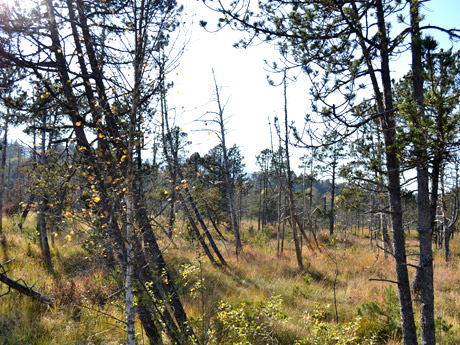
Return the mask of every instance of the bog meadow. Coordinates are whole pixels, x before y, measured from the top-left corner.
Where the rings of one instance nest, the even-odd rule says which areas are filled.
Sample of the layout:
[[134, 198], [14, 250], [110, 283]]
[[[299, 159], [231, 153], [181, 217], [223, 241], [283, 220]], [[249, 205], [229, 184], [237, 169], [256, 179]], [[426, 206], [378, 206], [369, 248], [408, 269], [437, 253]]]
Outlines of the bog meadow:
[[[24, 2], [0, 0], [0, 110], [1, 116], [0, 189], [0, 344], [211, 344], [318, 344], [424, 344], [460, 344], [460, 244], [457, 238], [459, 199], [460, 52], [457, 48], [460, 30], [431, 23], [426, 16], [438, 13], [435, 1], [406, 0], [206, 1], [193, 2], [202, 17], [194, 25], [215, 38], [229, 30], [239, 35], [234, 50], [270, 45], [276, 48], [276, 56], [266, 56], [267, 85], [278, 92], [282, 102], [274, 117], [262, 112], [246, 115], [269, 125], [266, 134], [253, 127], [251, 138], [231, 136], [242, 126], [228, 110], [230, 90], [212, 69], [212, 91], [205, 111], [184, 109], [178, 102], [173, 83], [183, 77], [177, 71], [189, 40], [188, 2], [176, 0], [29, 0]], [[290, 110], [300, 103], [288, 93], [297, 84], [310, 104], [294, 122]], [[252, 143], [266, 145], [255, 157], [247, 157], [245, 151]], [[204, 136], [214, 143], [205, 153], [197, 149], [196, 144]], [[255, 159], [254, 168], [246, 166], [247, 159]], [[197, 86], [190, 93], [198, 95], [202, 90]]]

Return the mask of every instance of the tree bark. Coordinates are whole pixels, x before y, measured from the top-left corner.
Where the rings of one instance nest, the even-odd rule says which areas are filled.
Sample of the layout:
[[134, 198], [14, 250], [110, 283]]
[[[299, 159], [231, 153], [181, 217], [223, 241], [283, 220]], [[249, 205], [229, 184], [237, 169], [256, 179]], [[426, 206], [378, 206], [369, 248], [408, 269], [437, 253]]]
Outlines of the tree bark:
[[298, 267], [301, 271], [304, 269], [302, 257], [302, 253], [298, 234], [297, 230], [296, 213], [294, 201], [292, 181], [291, 171], [290, 167], [289, 146], [288, 116], [287, 105], [287, 88], [286, 71], [283, 78], [284, 90], [284, 98], [285, 132], [285, 141], [286, 163], [286, 173], [287, 181], [286, 186], [288, 190], [288, 198], [290, 211], [291, 225], [292, 229], [296, 255]]
[[[381, 78], [383, 89], [383, 101], [379, 89], [374, 86], [374, 93], [376, 98], [379, 111], [385, 110], [380, 120], [384, 139], [389, 196], [393, 234], [393, 247], [398, 285], [398, 289], [403, 337], [405, 345], [417, 345], [417, 338], [407, 266], [407, 261], [405, 239], [402, 214], [400, 176], [400, 165], [397, 154], [394, 149], [396, 134], [395, 130], [396, 126], [394, 115], [393, 97], [389, 64], [389, 53], [387, 43], [387, 30], [385, 20], [385, 15], [382, 0], [377, 0], [375, 3], [377, 15], [378, 28], [381, 34], [380, 47], [381, 71]], [[369, 69], [373, 72], [373, 66]]]
[[[10, 278], [4, 273], [0, 273], [0, 282], [4, 283], [10, 288], [11, 288], [40, 302], [47, 305], [53, 305], [53, 300], [49, 297], [40, 293], [37, 291]], [[2, 269], [4, 265], [8, 263], [7, 262], [1, 265]]]
[[1, 159], [0, 176], [0, 244], [2, 249], [5, 261], [7, 257], [7, 251], [6, 238], [3, 229], [3, 200], [5, 185], [4, 187], [5, 170], [6, 158], [6, 154], [8, 142], [8, 123], [6, 118], [5, 123], [3, 130], [4, 130], [3, 140], [3, 144], [1, 145], [2, 153]]
[[335, 208], [335, 200], [336, 174], [336, 170], [337, 162], [335, 161], [333, 162], [332, 163], [332, 177], [331, 196], [330, 213], [329, 218], [330, 221], [329, 228], [330, 235], [331, 237], [334, 233]]
[[[172, 177], [177, 177], [182, 181], [184, 181], [183, 175], [180, 169], [177, 150], [178, 150], [177, 145], [174, 145], [170, 128], [169, 128], [167, 107], [166, 102], [165, 93], [162, 92], [161, 102], [162, 120], [162, 129], [163, 151], [166, 159], [169, 172]], [[220, 252], [200, 213], [192, 195], [186, 183], [185, 182], [183, 190], [185, 193], [185, 197], [181, 197], [182, 201], [187, 200], [195, 216], [203, 230], [204, 234], [208, 240], [214, 252], [223, 266], [227, 266], [226, 261]], [[199, 238], [202, 238], [197, 227], [195, 225], [194, 230], [197, 234], [199, 240], [204, 250], [212, 262], [216, 263], [205, 243]], [[194, 223], [194, 221], [191, 217], [191, 212], [188, 212], [190, 223]], [[173, 182], [177, 182], [174, 179]]]
[[[125, 282], [125, 298], [126, 314], [127, 336], [127, 345], [135, 345], [135, 310], [134, 305], [133, 282], [134, 265], [133, 262], [133, 253], [134, 228], [133, 205], [132, 194], [128, 193], [125, 197], [126, 215], [126, 250], [127, 254]], [[132, 192], [132, 188], [128, 188], [129, 192]]]
[[218, 122], [220, 129], [220, 139], [222, 147], [224, 164], [225, 180], [227, 188], [232, 227], [234, 235], [235, 241], [235, 254], [238, 259], [239, 254], [242, 249], [242, 244], [240, 236], [240, 232], [238, 218], [236, 212], [234, 198], [234, 189], [233, 184], [231, 180], [231, 175], [227, 151], [225, 133], [224, 119], [223, 115], [224, 111], [220, 98], [219, 88], [215, 77], [214, 70], [212, 70], [213, 75], [215, 87], [216, 99], [218, 107]]
[[413, 94], [415, 99], [417, 112], [414, 124], [418, 130], [419, 135], [415, 140], [414, 144], [417, 157], [417, 178], [418, 192], [417, 196], [418, 212], [418, 227], [420, 252], [419, 263], [419, 267], [421, 275], [420, 294], [421, 301], [420, 308], [421, 340], [422, 345], [435, 345], [434, 295], [433, 272], [432, 233], [432, 222], [429, 189], [428, 155], [426, 147], [426, 141], [424, 128], [422, 124], [425, 115], [424, 106], [424, 92], [422, 74], [423, 74], [421, 38], [419, 24], [420, 19], [419, 14], [419, 6], [420, 2], [417, 0], [410, 0], [411, 35], [412, 69]]
[[[37, 229], [39, 233], [40, 240], [43, 258], [46, 267], [49, 273], [54, 274], [54, 270], [51, 255], [47, 231], [46, 213], [48, 206], [48, 197], [43, 190], [43, 195], [39, 196], [37, 208]], [[42, 167], [47, 164], [46, 159], [46, 136], [47, 114], [46, 109], [42, 113], [42, 121], [41, 144], [40, 164]]]

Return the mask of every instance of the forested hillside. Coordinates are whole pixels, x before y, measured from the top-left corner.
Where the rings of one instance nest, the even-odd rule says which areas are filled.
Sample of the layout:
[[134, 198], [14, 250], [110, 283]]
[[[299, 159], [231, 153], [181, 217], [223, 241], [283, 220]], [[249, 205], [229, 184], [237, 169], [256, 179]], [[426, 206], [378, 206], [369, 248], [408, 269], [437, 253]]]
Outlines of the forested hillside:
[[[267, 1], [204, 1], [194, 4], [210, 16], [198, 21], [201, 30], [217, 36], [230, 29], [240, 34], [234, 49], [273, 44], [280, 54], [267, 58], [268, 84], [277, 89], [283, 102], [276, 115], [250, 114], [269, 124], [270, 132], [261, 134], [254, 128], [254, 137], [232, 142], [230, 134], [246, 124], [233, 122], [227, 107], [230, 92], [212, 70], [212, 94], [206, 111], [190, 112], [195, 118], [183, 120], [184, 110], [173, 95], [178, 66], [186, 51], [187, 9], [179, 0], [56, 0], [0, 1], [0, 111], [1, 115], [0, 186], [0, 344], [460, 344], [460, 246], [456, 237], [459, 211], [458, 166], [460, 110], [459, 50], [460, 30], [426, 23], [424, 13], [437, 11], [434, 1], [347, 0]], [[290, 110], [296, 99], [289, 97], [289, 88], [306, 78], [305, 95], [311, 102], [301, 123], [292, 120]], [[262, 140], [266, 147], [255, 157], [256, 169], [247, 169], [244, 148]], [[196, 149], [199, 135], [213, 138], [215, 145], [205, 153]], [[199, 87], [186, 91], [199, 96]]]

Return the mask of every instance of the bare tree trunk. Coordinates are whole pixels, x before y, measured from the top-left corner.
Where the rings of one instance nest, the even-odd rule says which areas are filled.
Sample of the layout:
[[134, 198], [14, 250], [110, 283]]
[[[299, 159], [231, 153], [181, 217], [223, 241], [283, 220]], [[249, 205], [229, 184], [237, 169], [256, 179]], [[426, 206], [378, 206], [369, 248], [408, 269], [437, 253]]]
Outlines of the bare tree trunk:
[[[280, 257], [282, 252], [281, 247], [281, 220], [283, 215], [282, 212], [282, 184], [281, 175], [279, 172], [278, 177], [279, 177], [277, 205], [277, 256]], [[278, 172], [278, 166], [276, 169], [277, 169]]]
[[285, 136], [285, 142], [286, 164], [287, 187], [288, 193], [291, 223], [292, 228], [296, 254], [297, 262], [299, 269], [303, 270], [304, 266], [303, 265], [302, 255], [299, 238], [297, 230], [296, 213], [294, 201], [291, 172], [290, 168], [289, 145], [288, 117], [287, 106], [287, 87], [286, 72], [285, 72], [283, 81], [284, 83], [284, 94]]
[[185, 213], [185, 214], [189, 220], [190, 225], [196, 236], [198, 241], [211, 262], [212, 263], [216, 265], [218, 264], [215, 259], [204, 240], [196, 224], [192, 214], [189, 208], [185, 202], [185, 199], [180, 194], [180, 198], [182, 202], [182, 207]]
[[0, 273], [0, 281], [8, 286], [8, 287], [13, 289], [42, 303], [48, 305], [52, 305], [54, 301], [49, 297], [40, 293], [32, 288], [20, 283], [21, 279], [17, 280], [14, 280], [8, 277], [6, 274], [5, 266], [15, 259], [10, 260], [0, 265], [1, 272]]
[[[181, 180], [184, 180], [179, 164], [178, 155], [178, 150], [177, 145], [174, 145], [171, 131], [169, 127], [167, 106], [166, 102], [165, 89], [162, 93], [161, 101], [162, 121], [162, 129], [163, 151], [166, 158], [168, 169], [171, 177], [177, 177]], [[204, 234], [208, 240], [214, 252], [223, 266], [227, 266], [226, 261], [220, 252], [200, 213], [192, 195], [187, 185], [185, 183], [183, 190], [186, 197], [180, 196], [182, 201], [186, 200], [190, 206], [196, 218], [203, 230]], [[217, 264], [201, 235], [196, 225], [192, 226], [205, 252], [213, 263]], [[193, 217], [191, 212], [184, 208], [191, 224], [195, 224]], [[182, 206], [186, 207], [185, 202]]]
[[224, 119], [223, 115], [224, 111], [220, 98], [219, 88], [215, 77], [214, 70], [212, 70], [213, 75], [215, 87], [216, 99], [218, 107], [218, 123], [220, 127], [220, 139], [222, 147], [224, 164], [225, 179], [227, 190], [228, 195], [231, 220], [235, 241], [235, 253], [237, 257], [242, 249], [242, 244], [240, 236], [240, 232], [238, 218], [236, 212], [234, 198], [234, 190], [233, 185], [231, 179], [231, 175], [226, 144], [225, 133], [225, 128]]
[[204, 202], [204, 203], [207, 214], [210, 221], [220, 238], [226, 241], [227, 241], [226, 237], [223, 235], [218, 226], [216, 222], [211, 214], [211, 212], [207, 203], [205, 199]]
[[0, 172], [0, 240], [5, 261], [7, 258], [7, 253], [6, 238], [3, 232], [3, 199], [5, 186], [4, 186], [6, 155], [8, 141], [7, 137], [8, 131], [8, 119], [5, 119], [3, 142], [1, 146], [2, 152]]

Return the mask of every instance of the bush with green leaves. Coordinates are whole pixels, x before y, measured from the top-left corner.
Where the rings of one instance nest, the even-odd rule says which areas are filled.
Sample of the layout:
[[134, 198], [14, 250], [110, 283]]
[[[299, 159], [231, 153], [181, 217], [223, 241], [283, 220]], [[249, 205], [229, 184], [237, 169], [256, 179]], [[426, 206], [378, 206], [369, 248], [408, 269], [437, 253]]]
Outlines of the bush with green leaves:
[[378, 343], [373, 335], [363, 336], [361, 330], [361, 318], [358, 317], [351, 321], [337, 324], [328, 321], [328, 316], [324, 309], [317, 303], [313, 311], [305, 314], [305, 318], [307, 325], [310, 329], [310, 334], [296, 344], [321, 345], [373, 345]]
[[228, 303], [221, 301], [218, 307], [218, 311], [212, 322], [213, 333], [210, 340], [210, 344], [235, 345], [262, 345], [279, 344], [278, 339], [274, 336], [275, 323], [285, 321], [287, 316], [281, 311], [283, 302], [281, 296], [274, 296], [257, 305], [250, 305], [246, 303], [242, 303], [234, 307]]

